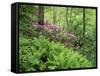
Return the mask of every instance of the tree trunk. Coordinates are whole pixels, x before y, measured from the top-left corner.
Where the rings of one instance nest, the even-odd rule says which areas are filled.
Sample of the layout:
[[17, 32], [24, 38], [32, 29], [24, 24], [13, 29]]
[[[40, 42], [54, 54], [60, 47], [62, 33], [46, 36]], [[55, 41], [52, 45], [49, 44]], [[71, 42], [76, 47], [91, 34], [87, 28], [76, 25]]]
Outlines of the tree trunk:
[[41, 6], [41, 4], [38, 8], [38, 24], [40, 25], [44, 25], [44, 6]]
[[60, 26], [61, 14], [59, 10], [59, 26]]
[[85, 8], [83, 8], [83, 45], [85, 45], [85, 32], [86, 28], [85, 21]]
[[72, 8], [70, 8], [70, 25], [69, 28], [70, 26], [69, 31], [70, 33], [72, 30]]
[[53, 23], [56, 24], [56, 11], [54, 6], [53, 9]]
[[[68, 28], [68, 23], [69, 25], [68, 20], [68, 7], [66, 7], [66, 18], [65, 16], [66, 20], [66, 27]], [[67, 29], [67, 30], [68, 30], [69, 29]]]
[[83, 38], [85, 38], [85, 28], [86, 30], [85, 21], [85, 8], [83, 8]]

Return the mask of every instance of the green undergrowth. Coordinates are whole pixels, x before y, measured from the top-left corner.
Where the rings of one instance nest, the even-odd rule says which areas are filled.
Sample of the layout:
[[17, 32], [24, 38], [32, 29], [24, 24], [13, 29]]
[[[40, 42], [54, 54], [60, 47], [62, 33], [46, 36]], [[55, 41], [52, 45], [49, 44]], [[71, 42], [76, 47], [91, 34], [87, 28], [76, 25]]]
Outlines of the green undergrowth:
[[21, 72], [26, 71], [36, 71], [51, 70], [67, 69], [80, 68], [90, 67], [92, 66], [91, 62], [90, 62], [83, 56], [77, 52], [73, 51], [73, 49], [72, 48], [68, 48], [64, 46], [65, 45], [58, 42], [55, 42], [51, 41], [51, 42], [46, 38], [43, 36], [39, 36], [38, 38], [34, 37], [33, 39], [29, 39], [22, 37], [20, 37], [20, 41], [19, 42], [20, 47], [19, 56], [20, 54], [19, 63], [19, 67]]

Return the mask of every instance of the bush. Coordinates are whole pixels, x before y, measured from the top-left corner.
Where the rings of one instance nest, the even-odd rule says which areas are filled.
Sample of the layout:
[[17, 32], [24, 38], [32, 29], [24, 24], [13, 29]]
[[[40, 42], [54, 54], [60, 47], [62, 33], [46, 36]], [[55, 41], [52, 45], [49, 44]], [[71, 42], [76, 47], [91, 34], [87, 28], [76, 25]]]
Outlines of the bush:
[[19, 45], [20, 45], [19, 49], [20, 47], [19, 54], [19, 68], [20, 72], [27, 71], [36, 71], [51, 70], [63, 69], [84, 68], [90, 67], [92, 66], [90, 62], [83, 56], [77, 52], [74, 52], [73, 49], [65, 47], [64, 44], [58, 43], [60, 42], [55, 42], [51, 41], [51, 43], [49, 40], [42, 36], [40, 36], [36, 38], [35, 36], [33, 39], [28, 39], [21, 37], [20, 38]]

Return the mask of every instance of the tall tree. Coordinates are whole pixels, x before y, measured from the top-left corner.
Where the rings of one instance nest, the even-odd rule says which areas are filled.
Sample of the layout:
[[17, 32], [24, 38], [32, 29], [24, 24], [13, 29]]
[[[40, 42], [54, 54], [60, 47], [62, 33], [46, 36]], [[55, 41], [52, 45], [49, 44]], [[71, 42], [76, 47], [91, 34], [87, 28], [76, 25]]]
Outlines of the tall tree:
[[38, 8], [38, 24], [40, 25], [44, 25], [44, 6], [40, 5]]
[[59, 13], [59, 26], [60, 26], [61, 14], [60, 10]]
[[68, 20], [68, 7], [66, 7], [66, 18], [65, 16], [66, 20], [66, 26], [68, 29], [68, 23], [69, 25]]
[[85, 8], [83, 8], [83, 45], [85, 41], [85, 32], [86, 28], [85, 19]]
[[70, 24], [69, 28], [70, 26], [69, 30], [71, 33], [72, 29], [72, 8], [70, 8], [70, 22], [69, 26]]
[[56, 24], [56, 9], [57, 8], [53, 7], [53, 23]]

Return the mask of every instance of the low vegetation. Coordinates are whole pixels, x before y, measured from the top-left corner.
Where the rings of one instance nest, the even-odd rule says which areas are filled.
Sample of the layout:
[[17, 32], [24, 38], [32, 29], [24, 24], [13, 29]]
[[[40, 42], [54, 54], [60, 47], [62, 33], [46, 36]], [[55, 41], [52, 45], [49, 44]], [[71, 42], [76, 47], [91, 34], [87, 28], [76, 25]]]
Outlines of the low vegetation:
[[36, 5], [20, 5], [19, 12], [19, 70], [20, 72], [37, 71], [56, 70], [66, 69], [85, 68], [96, 67], [96, 14], [95, 9], [89, 8], [85, 9], [85, 8], [64, 7], [40, 6]]

